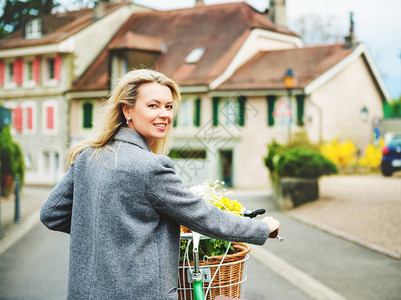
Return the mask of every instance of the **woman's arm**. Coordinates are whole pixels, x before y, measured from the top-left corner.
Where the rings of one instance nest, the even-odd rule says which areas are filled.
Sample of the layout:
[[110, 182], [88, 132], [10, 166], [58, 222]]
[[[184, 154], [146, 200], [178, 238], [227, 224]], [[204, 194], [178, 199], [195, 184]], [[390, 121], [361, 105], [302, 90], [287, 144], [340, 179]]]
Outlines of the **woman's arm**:
[[46, 200], [42, 205], [40, 212], [40, 218], [43, 224], [47, 227], [52, 230], [61, 231], [66, 233], [70, 233], [71, 219], [72, 212], [73, 194], [73, 179], [74, 167], [75, 166], [71, 165], [67, 173], [64, 177], [55, 187], [50, 194]]
[[231, 213], [223, 211], [212, 204], [208, 203], [201, 198], [195, 195], [185, 187], [178, 175], [176, 174], [172, 160], [164, 156], [160, 156], [158, 163], [154, 165], [153, 170], [146, 182], [148, 196], [155, 208], [161, 213], [167, 215], [188, 228], [208, 236], [224, 240], [257, 244], [263, 244], [269, 236], [270, 229], [266, 222], [251, 219], [235, 215]]

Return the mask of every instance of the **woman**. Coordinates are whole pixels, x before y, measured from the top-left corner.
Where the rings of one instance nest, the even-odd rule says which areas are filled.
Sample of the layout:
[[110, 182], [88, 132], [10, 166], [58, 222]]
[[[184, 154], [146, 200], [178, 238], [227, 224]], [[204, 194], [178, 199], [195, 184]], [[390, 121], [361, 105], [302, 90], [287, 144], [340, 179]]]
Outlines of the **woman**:
[[180, 98], [179, 90], [176, 84], [161, 73], [149, 70], [136, 70], [128, 73], [121, 79], [105, 106], [102, 121], [94, 138], [81, 142], [71, 149], [69, 160], [70, 166], [68, 172], [51, 193], [41, 208], [41, 220], [50, 229], [70, 233], [70, 258], [68, 292], [67, 299], [177, 299], [177, 290], [180, 224], [206, 235], [225, 240], [264, 244], [270, 232], [278, 229], [279, 222], [272, 218], [266, 218], [262, 221], [253, 220], [224, 212], [191, 193], [183, 184], [175, 172], [173, 162], [164, 155], [170, 148], [171, 126]]

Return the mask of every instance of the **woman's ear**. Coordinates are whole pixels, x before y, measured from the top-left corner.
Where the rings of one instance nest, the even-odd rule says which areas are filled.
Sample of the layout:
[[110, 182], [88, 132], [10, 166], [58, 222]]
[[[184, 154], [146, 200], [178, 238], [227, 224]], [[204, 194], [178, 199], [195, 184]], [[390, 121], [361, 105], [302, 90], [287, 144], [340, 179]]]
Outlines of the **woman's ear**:
[[130, 117], [130, 107], [125, 104], [123, 104], [122, 107], [122, 111], [124, 115], [124, 116], [126, 119]]

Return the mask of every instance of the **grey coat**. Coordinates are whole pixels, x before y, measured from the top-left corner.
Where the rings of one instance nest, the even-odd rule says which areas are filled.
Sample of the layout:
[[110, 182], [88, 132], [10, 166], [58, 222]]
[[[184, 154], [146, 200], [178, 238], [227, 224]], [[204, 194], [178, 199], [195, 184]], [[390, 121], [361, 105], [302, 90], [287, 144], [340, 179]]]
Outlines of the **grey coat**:
[[80, 153], [66, 175], [53, 190], [41, 208], [40, 219], [49, 229], [70, 233], [70, 257], [68, 291], [67, 299], [136, 299], [177, 299], [177, 287], [179, 252], [179, 240], [180, 224], [206, 235], [225, 240], [262, 244], [266, 241], [269, 231], [268, 225], [261, 221], [253, 220], [224, 212], [191, 193], [183, 184], [175, 172], [173, 163], [168, 157], [154, 154], [150, 150], [144, 139], [139, 133], [127, 128], [121, 128], [112, 143], [96, 156], [92, 157], [93, 149], [89, 148]]

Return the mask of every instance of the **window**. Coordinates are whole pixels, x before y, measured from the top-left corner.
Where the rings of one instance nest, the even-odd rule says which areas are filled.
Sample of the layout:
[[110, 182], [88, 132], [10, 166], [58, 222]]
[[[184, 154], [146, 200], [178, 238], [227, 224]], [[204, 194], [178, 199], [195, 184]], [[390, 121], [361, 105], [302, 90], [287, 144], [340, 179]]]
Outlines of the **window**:
[[27, 61], [26, 65], [27, 75], [26, 79], [29, 81], [33, 81], [33, 61], [31, 60], [29, 61]]
[[199, 127], [200, 125], [201, 111], [201, 99], [199, 98], [193, 99], [195, 98], [186, 98], [188, 99], [183, 99], [180, 104], [178, 115], [176, 119], [175, 118], [175, 122], [174, 126], [177, 126], [178, 123], [180, 127]]
[[303, 121], [304, 115], [304, 109], [305, 95], [298, 95], [296, 96], [297, 106], [297, 125], [300, 126], [304, 126], [304, 119]]
[[[56, 84], [58, 80], [59, 81], [61, 80], [62, 58], [59, 54], [53, 57], [48, 57], [45, 59], [44, 80], [51, 84]], [[40, 71], [35, 69], [35, 72], [40, 73], [38, 72]]]
[[42, 124], [43, 132], [44, 134], [53, 135], [57, 133], [57, 120], [56, 115], [57, 117], [57, 103], [56, 101], [48, 100], [50, 101], [46, 101], [43, 103], [42, 112], [42, 120], [43, 118]]
[[93, 104], [91, 103], [84, 103], [83, 106], [83, 127], [84, 129], [88, 129], [92, 128], [93, 109]]
[[[219, 123], [225, 126], [230, 126], [234, 125], [245, 126], [245, 112], [246, 98], [243, 96], [241, 96], [237, 98], [222, 99], [214, 100], [213, 107], [213, 112], [214, 118], [212, 119], [217, 121], [215, 127]], [[215, 114], [218, 114], [216, 118]]]
[[10, 83], [14, 82], [14, 62], [9, 62], [7, 65], [7, 82]]
[[185, 60], [185, 62], [189, 64], [194, 63], [195, 63], [199, 62], [203, 55], [205, 51], [205, 48], [197, 48], [193, 50], [188, 54], [188, 55]]
[[53, 58], [47, 58], [47, 74], [48, 79], [54, 79], [55, 77], [55, 72], [54, 74], [55, 69], [54, 67], [55, 63], [55, 59]]
[[40, 38], [42, 35], [41, 30], [42, 28], [41, 19], [37, 18], [35, 19], [33, 19], [27, 22], [25, 28], [25, 36], [27, 39]]

